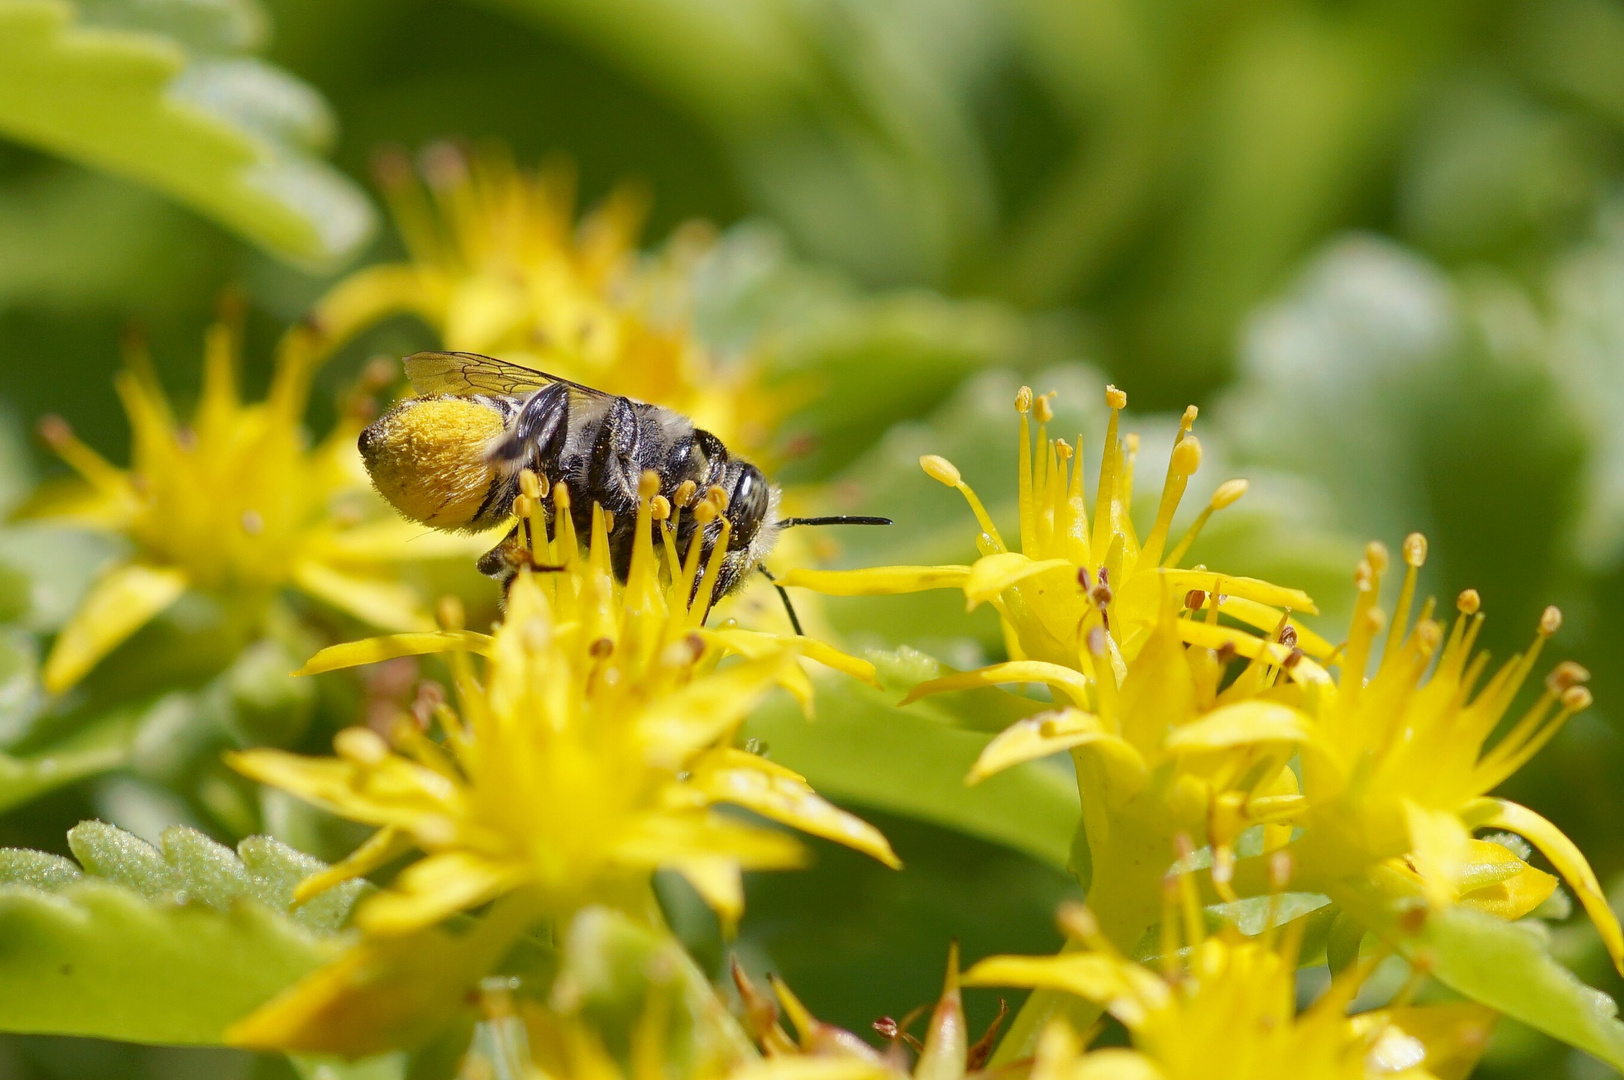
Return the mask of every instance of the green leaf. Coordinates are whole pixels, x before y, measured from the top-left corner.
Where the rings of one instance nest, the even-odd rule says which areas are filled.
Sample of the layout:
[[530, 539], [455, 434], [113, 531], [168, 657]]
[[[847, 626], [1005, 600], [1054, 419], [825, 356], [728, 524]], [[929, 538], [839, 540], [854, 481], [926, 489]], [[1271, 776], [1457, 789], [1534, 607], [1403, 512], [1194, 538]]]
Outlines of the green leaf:
[[1405, 955], [1451, 989], [1624, 1070], [1624, 1024], [1617, 1019], [1617, 1005], [1610, 996], [1583, 983], [1548, 954], [1541, 929], [1524, 923], [1509, 923], [1467, 908], [1456, 907], [1430, 913], [1422, 930], [1412, 937], [1399, 937], [1399, 948]]
[[[1066, 868], [1080, 810], [1076, 786], [1067, 769], [1039, 762], [1015, 768], [972, 787], [965, 784], [966, 774], [992, 736], [949, 723], [938, 713], [915, 706], [896, 708], [896, 695], [830, 677], [818, 681], [815, 719], [806, 719], [791, 702], [774, 702], [747, 721], [746, 734], [764, 742], [773, 760], [801, 773], [825, 796], [921, 820], [1004, 845], [1057, 868]], [[876, 658], [887, 667], [891, 662], [882, 654]]]
[[[283, 257], [310, 267], [332, 266], [354, 252], [369, 234], [374, 220], [369, 202], [354, 184], [310, 154], [331, 139], [333, 122], [315, 91], [279, 70], [248, 57], [198, 55], [179, 40], [148, 29], [107, 28], [119, 20], [104, 18], [88, 24], [68, 0], [0, 0], [0, 133], [158, 189]], [[215, 44], [238, 33], [226, 28], [190, 32], [193, 41], [213, 33]], [[116, 4], [102, 4], [99, 13], [118, 9]]]
[[231, 909], [241, 899], [251, 899], [313, 931], [328, 933], [338, 930], [365, 885], [357, 880], [336, 887], [296, 909], [292, 907], [292, 890], [299, 880], [325, 868], [325, 864], [269, 837], [259, 836], [243, 839], [235, 852], [191, 828], [176, 825], [163, 832], [160, 849], [123, 830], [99, 821], [85, 821], [68, 832], [69, 846], [87, 873], [116, 882], [150, 900], [198, 901], [221, 910]]
[[217, 1044], [225, 1027], [319, 964], [330, 952], [316, 936], [256, 905], [239, 905], [226, 913], [204, 905], [152, 904], [125, 888], [93, 880], [71, 883], [55, 894], [18, 886], [0, 888], [0, 937], [5, 943], [0, 971], [0, 1029], [14, 1032], [68, 1034], [147, 1042], [186, 1044]]
[[363, 885], [357, 882], [338, 887], [299, 909], [290, 910], [292, 883], [324, 865], [266, 837], [248, 838], [235, 853], [194, 830], [178, 826], [165, 831], [161, 850], [108, 824], [87, 821], [69, 832], [69, 844], [81, 865], [51, 854], [15, 849], [0, 852], [0, 1031], [90, 1036], [151, 1043], [218, 1044], [225, 1028], [331, 957], [337, 950], [336, 932]]

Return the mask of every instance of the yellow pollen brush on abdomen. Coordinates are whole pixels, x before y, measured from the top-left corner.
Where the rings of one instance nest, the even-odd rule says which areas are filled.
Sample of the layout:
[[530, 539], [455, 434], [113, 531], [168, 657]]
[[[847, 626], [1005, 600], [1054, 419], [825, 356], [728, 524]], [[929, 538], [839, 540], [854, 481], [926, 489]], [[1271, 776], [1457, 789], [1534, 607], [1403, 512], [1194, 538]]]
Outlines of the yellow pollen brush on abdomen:
[[495, 523], [479, 519], [482, 510], [505, 517], [508, 507], [486, 506], [497, 474], [486, 456], [486, 448], [505, 429], [507, 417], [500, 409], [478, 398], [445, 396], [410, 400], [389, 411], [363, 431], [358, 444], [366, 467], [378, 492], [402, 514], [415, 521], [440, 529], [478, 529]]

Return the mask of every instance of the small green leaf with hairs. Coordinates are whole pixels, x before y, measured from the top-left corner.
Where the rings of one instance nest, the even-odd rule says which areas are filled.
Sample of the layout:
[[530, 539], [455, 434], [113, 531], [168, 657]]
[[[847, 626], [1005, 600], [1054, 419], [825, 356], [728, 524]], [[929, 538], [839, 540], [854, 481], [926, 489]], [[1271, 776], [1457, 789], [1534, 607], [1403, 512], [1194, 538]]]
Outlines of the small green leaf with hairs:
[[363, 886], [359, 881], [335, 888], [298, 909], [290, 907], [293, 884], [324, 865], [266, 836], [245, 839], [235, 852], [192, 829], [178, 826], [165, 831], [159, 848], [103, 822], [84, 822], [69, 832], [69, 845], [79, 862], [36, 851], [0, 848], [0, 1030], [98, 1037], [150, 1043], [219, 1044], [226, 1028], [335, 955], [342, 940], [334, 936]]

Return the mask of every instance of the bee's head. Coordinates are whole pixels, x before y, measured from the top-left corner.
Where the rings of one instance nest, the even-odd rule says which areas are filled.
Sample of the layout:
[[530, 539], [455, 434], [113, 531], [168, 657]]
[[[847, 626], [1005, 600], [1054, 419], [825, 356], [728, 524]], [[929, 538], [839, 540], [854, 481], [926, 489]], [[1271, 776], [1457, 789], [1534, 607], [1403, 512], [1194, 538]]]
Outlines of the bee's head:
[[498, 479], [486, 456], [487, 446], [505, 430], [507, 416], [483, 399], [450, 396], [410, 399], [390, 410], [363, 431], [357, 443], [365, 465], [378, 492], [405, 517], [441, 529], [475, 528]]
[[728, 463], [723, 479], [728, 498], [725, 514], [730, 526], [728, 549], [719, 574], [716, 587], [718, 596], [724, 595], [739, 586], [767, 555], [776, 543], [779, 530], [775, 524], [780, 491], [767, 480], [759, 468], [748, 462], [735, 459]]

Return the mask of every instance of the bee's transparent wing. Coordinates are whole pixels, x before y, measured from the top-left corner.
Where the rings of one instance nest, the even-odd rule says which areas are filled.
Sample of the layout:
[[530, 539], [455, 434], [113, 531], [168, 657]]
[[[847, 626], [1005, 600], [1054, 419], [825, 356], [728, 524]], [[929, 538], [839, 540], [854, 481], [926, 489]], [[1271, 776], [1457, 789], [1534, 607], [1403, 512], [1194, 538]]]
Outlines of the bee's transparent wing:
[[548, 385], [563, 384], [585, 395], [595, 397], [607, 396], [601, 391], [525, 366], [474, 353], [428, 351], [405, 357], [404, 367], [415, 393], [419, 395], [448, 394], [465, 396], [483, 393], [522, 398]]

